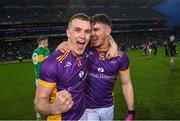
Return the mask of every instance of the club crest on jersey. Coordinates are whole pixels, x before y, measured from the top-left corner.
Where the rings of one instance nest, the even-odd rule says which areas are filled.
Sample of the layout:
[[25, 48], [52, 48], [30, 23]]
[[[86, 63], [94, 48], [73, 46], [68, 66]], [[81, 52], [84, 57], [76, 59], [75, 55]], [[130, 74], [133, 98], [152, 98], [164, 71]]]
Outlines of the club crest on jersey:
[[80, 71], [79, 76], [81, 79], [83, 77], [84, 73], [83, 71]]
[[67, 62], [65, 66], [63, 67], [68, 67], [72, 65], [72, 63], [71, 62]]
[[100, 61], [101, 60], [105, 60], [105, 54], [104, 53], [100, 53], [99, 56]]
[[101, 67], [100, 67], [96, 70], [99, 72], [104, 72], [104, 69]]
[[121, 58], [123, 54], [123, 52], [122, 51], [118, 51], [118, 54]]

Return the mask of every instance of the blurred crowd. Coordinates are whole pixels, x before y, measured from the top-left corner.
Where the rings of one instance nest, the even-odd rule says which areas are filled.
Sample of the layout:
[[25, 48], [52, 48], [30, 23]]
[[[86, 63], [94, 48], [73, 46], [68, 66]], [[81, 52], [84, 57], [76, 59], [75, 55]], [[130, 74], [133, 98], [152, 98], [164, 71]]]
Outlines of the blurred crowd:
[[[134, 50], [141, 49], [146, 55], [146, 49], [147, 51], [148, 47], [152, 48], [156, 48], [164, 46], [168, 38], [167, 34], [166, 33], [156, 32], [139, 32], [137, 33], [119, 33], [113, 34], [113, 37], [116, 42], [121, 49], [125, 51], [130, 50]], [[32, 39], [33, 40], [10, 41], [1, 41], [0, 56], [0, 61], [1, 63], [9, 61], [15, 61], [30, 60], [31, 58], [32, 51], [37, 47], [36, 39]], [[64, 40], [65, 38], [64, 39], [60, 38], [49, 38], [49, 48], [51, 52], [53, 52], [58, 44]], [[153, 53], [156, 54], [156, 53], [157, 52]]]

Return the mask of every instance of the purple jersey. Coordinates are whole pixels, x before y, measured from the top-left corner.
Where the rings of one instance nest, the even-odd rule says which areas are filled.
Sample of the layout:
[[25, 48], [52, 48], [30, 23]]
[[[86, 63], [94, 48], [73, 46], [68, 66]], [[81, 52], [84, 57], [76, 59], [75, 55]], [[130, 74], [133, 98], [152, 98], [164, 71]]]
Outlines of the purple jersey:
[[87, 108], [99, 108], [108, 107], [113, 105], [113, 97], [112, 93], [115, 81], [116, 76], [118, 75], [119, 71], [123, 73], [124, 72], [128, 72], [129, 64], [128, 56], [120, 51], [119, 50], [119, 55], [117, 58], [109, 60], [106, 60], [105, 55], [106, 57], [107, 50], [97, 50], [93, 48], [89, 52], [89, 54], [87, 70], [88, 75], [87, 76], [87, 81], [86, 96]]
[[58, 120], [56, 119], [65, 120], [78, 120], [82, 115], [85, 109], [85, 83], [87, 64], [87, 57], [85, 54], [81, 56], [76, 56], [71, 53], [73, 52], [66, 53], [64, 54], [59, 51], [56, 51], [44, 61], [41, 67], [40, 77], [41, 81], [40, 80], [39, 84], [50, 87], [54, 87], [55, 91], [51, 94], [50, 101], [53, 103], [55, 101], [56, 91], [60, 91], [64, 89], [70, 92], [72, 96], [74, 104], [72, 108], [68, 112], [57, 115], [54, 115], [48, 116], [49, 121], [50, 120]]

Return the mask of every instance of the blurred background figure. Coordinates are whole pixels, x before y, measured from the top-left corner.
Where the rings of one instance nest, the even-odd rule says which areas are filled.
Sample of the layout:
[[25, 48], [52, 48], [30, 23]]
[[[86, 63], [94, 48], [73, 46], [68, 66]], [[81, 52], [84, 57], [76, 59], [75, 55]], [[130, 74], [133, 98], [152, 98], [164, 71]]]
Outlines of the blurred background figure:
[[169, 52], [168, 41], [166, 39], [163, 44], [164, 48], [165, 56], [169, 56]]
[[155, 41], [152, 42], [153, 55], [155, 55], [156, 57], [157, 53], [157, 42]]
[[169, 41], [168, 41], [170, 56], [171, 56], [170, 61], [170, 67], [171, 71], [175, 71], [176, 70], [175, 65], [175, 61], [176, 49], [176, 45], [175, 36], [174, 35], [170, 35], [169, 37]]
[[[37, 40], [38, 47], [33, 51], [32, 56], [32, 60], [34, 67], [36, 79], [35, 78], [36, 86], [38, 85], [38, 81], [40, 80], [40, 68], [43, 61], [50, 55], [50, 51], [48, 49], [48, 38], [47, 38], [44, 36], [40, 36]], [[41, 115], [36, 111], [36, 119], [39, 119], [37, 120], [41, 119]], [[35, 96], [34, 102], [36, 105], [37, 100], [36, 93]]]

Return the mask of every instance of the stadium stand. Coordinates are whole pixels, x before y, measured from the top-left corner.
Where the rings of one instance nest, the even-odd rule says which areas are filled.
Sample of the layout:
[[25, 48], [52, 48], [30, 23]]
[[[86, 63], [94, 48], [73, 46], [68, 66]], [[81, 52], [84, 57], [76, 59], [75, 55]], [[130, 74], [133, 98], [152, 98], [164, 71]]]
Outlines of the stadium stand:
[[107, 10], [105, 6], [101, 5], [92, 5], [87, 8], [88, 9], [88, 13], [90, 16], [94, 15], [98, 13], [107, 13], [108, 10]]
[[[133, 1], [129, 2], [129, 0], [126, 1], [122, 0], [98, 0], [100, 1], [92, 0], [88, 0], [85, 2], [81, 0], [62, 0], [58, 1], [46, 0], [15, 0], [17, 1], [9, 0], [2, 0], [0, 3], [1, 8], [0, 9], [1, 14], [0, 15], [1, 19], [0, 20], [0, 40], [2, 45], [3, 45], [0, 49], [1, 51], [0, 62], [12, 61], [17, 60], [20, 56], [24, 59], [30, 59], [32, 51], [36, 46], [35, 41], [40, 35], [45, 35], [52, 39], [53, 43], [49, 44], [52, 51], [55, 48], [60, 39], [65, 39], [65, 28], [67, 28], [67, 22], [70, 16], [74, 14], [79, 12], [83, 12], [91, 16], [97, 13], [105, 13], [109, 15], [112, 19], [113, 34], [120, 44], [127, 44], [127, 48], [132, 48], [132, 46], [139, 46], [143, 42], [147, 40], [146, 36], [151, 36], [150, 39], [157, 35], [161, 32], [163, 32], [167, 30], [166, 22], [168, 17], [157, 12], [152, 9], [153, 5], [163, 1], [161, 0], [153, 0], [150, 2], [146, 2], [145, 0]], [[135, 34], [138, 32], [139, 34]], [[146, 32], [144, 33], [140, 32]], [[136, 43], [133, 42], [136, 41]]]
[[[128, 50], [143, 49], [141, 48], [143, 44], [149, 42], [147, 41], [155, 40], [158, 42], [158, 46], [162, 46], [162, 44], [166, 36], [163, 32], [124, 32], [122, 33], [114, 33], [113, 36], [117, 43], [118, 43], [119, 47], [123, 47], [127, 49], [125, 50]], [[6, 62], [9, 61], [18, 61], [20, 56], [24, 60], [32, 59], [31, 58], [32, 51], [37, 47], [36, 39], [23, 39], [25, 40], [17, 41], [5, 41], [0, 43], [4, 45], [0, 48], [1, 55], [0, 58], [0, 63]], [[50, 37], [49, 40], [49, 47], [51, 51], [52, 52], [53, 52], [57, 45], [67, 38], [65, 37]]]
[[[82, 0], [74, 0], [72, 1], [68, 0], [54, 1], [46, 0], [48, 1], [42, 0], [26, 0], [22, 2], [21, 0], [17, 0], [17, 2], [9, 0], [2, 0], [1, 3], [2, 7], [0, 11], [2, 11], [1, 14], [2, 17], [4, 22], [28, 22], [32, 21], [36, 22], [49, 21], [63, 21], [63, 20], [67, 21], [72, 14], [79, 12], [84, 12], [88, 14], [88, 15], [92, 15], [96, 13], [106, 13], [113, 18], [126, 19], [132, 19], [136, 18], [137, 19], [158, 17], [163, 18], [161, 17], [167, 18], [167, 17], [153, 10], [153, 9], [150, 7], [156, 3], [163, 1], [161, 0], [147, 2], [143, 0], [138, 1], [134, 1], [128, 2], [130, 1], [116, 0], [111, 1], [109, 0], [101, 0], [97, 1], [93, 0], [88, 0], [85, 2], [80, 1]], [[49, 20], [52, 16], [53, 18], [54, 19]]]
[[45, 18], [46, 10], [45, 6], [41, 5], [29, 5], [31, 6], [27, 6], [26, 13], [27, 16], [28, 14], [26, 21], [29, 22], [34, 21], [34, 17], [37, 22], [40, 21], [40, 22], [44, 20], [46, 17]]
[[[0, 52], [0, 63], [6, 62], [9, 61], [19, 61], [19, 58], [22, 58], [22, 60], [27, 60], [31, 59], [31, 55], [33, 50], [37, 47], [37, 43], [35, 39], [29, 39], [31, 40], [11, 41], [1, 42], [0, 44], [4, 45], [2, 47], [1, 45]], [[50, 44], [49, 48], [51, 51], [52, 52], [54, 51], [57, 45], [61, 42], [62, 42], [62, 38], [56, 39], [58, 38], [53, 38], [53, 40], [51, 41], [49, 41], [49, 46]]]
[[71, 11], [71, 15], [70, 16], [77, 13], [82, 12], [88, 14], [87, 6], [83, 5], [72, 5], [68, 8], [71, 9], [68, 11]]
[[43, 20], [47, 21], [45, 20], [50, 21], [65, 21], [66, 13], [67, 9], [66, 11], [67, 7], [64, 5], [51, 5], [53, 6], [49, 6], [47, 9], [46, 14], [46, 19]]

